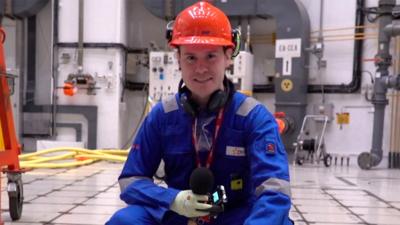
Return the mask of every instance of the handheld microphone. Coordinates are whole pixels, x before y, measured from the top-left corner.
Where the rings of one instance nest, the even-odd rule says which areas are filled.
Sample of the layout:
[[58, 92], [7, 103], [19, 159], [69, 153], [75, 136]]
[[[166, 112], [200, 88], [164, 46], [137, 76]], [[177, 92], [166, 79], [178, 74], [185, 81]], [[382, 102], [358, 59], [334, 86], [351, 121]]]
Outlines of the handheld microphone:
[[190, 177], [190, 187], [193, 193], [195, 194], [204, 195], [208, 195], [212, 190], [214, 183], [214, 177], [212, 173], [209, 169], [202, 167], [198, 168], [196, 168], [192, 173]]
[[192, 173], [190, 177], [190, 188], [194, 194], [205, 195], [209, 195], [209, 200], [205, 203], [212, 205], [210, 209], [200, 210], [201, 211], [211, 212], [210, 213], [211, 216], [215, 216], [220, 213], [224, 211], [223, 203], [226, 201], [225, 192], [223, 186], [218, 186], [217, 190], [213, 194], [212, 191], [214, 184], [214, 177], [212, 173], [209, 169], [202, 167], [195, 169]]

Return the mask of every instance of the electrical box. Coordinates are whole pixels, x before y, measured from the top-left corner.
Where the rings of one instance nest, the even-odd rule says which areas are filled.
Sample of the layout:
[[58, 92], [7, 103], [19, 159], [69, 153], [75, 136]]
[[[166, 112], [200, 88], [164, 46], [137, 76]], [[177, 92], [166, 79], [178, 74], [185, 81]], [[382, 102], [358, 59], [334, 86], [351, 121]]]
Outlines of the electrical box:
[[[328, 117], [328, 122], [332, 121], [334, 119], [333, 114], [334, 116], [333, 110], [334, 112], [334, 105], [330, 103], [326, 104], [317, 104], [313, 105], [313, 111], [314, 115], [324, 115]], [[322, 121], [324, 120], [322, 119], [321, 119]]]
[[178, 92], [178, 86], [181, 79], [181, 74], [177, 60], [175, 56], [175, 52], [167, 52], [162, 51], [158, 52], [150, 52], [149, 57], [149, 97], [156, 101], [160, 101], [164, 98], [174, 94]]
[[134, 54], [127, 54], [126, 65], [126, 74], [131, 75], [136, 75], [138, 71], [139, 60], [138, 55]]
[[251, 94], [253, 89], [253, 79], [254, 55], [249, 52], [245, 51], [240, 51], [240, 53], [234, 58], [233, 65], [227, 72], [227, 77], [232, 80], [233, 83], [238, 84], [240, 91], [243, 91], [247, 93], [249, 92], [251, 96]]
[[341, 125], [344, 124], [349, 124], [350, 122], [350, 113], [346, 112], [343, 112], [335, 114], [337, 115], [337, 124]]

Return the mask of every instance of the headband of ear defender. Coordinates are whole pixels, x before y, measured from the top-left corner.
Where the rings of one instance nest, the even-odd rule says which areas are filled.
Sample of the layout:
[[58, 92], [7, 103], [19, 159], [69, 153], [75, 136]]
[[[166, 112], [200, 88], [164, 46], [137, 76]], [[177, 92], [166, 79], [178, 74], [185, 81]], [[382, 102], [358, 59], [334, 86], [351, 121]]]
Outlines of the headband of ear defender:
[[232, 58], [236, 57], [240, 52], [241, 44], [241, 34], [240, 29], [236, 28], [232, 30], [232, 41], [234, 44], [233, 52], [232, 54]]

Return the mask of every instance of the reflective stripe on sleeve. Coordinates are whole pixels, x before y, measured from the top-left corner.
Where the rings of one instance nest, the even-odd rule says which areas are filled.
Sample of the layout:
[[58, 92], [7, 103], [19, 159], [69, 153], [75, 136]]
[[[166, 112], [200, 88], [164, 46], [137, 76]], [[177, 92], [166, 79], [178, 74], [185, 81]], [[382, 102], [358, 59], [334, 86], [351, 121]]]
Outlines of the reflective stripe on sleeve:
[[269, 179], [265, 181], [257, 187], [255, 193], [257, 197], [261, 195], [263, 192], [268, 191], [280, 192], [290, 197], [291, 197], [290, 183], [287, 181], [282, 179], [274, 178], [269, 178]]
[[175, 110], [178, 110], [178, 104], [176, 100], [175, 96], [170, 96], [162, 100], [162, 102], [163, 108], [165, 113], [168, 113]]
[[236, 113], [238, 115], [243, 116], [247, 116], [251, 111], [252, 110], [259, 104], [260, 104], [257, 100], [251, 97], [247, 97], [242, 103]]
[[143, 179], [146, 179], [153, 180], [148, 177], [142, 176], [132, 176], [134, 177], [129, 177], [120, 179], [118, 182], [120, 187], [121, 193], [127, 188], [127, 186], [136, 181]]

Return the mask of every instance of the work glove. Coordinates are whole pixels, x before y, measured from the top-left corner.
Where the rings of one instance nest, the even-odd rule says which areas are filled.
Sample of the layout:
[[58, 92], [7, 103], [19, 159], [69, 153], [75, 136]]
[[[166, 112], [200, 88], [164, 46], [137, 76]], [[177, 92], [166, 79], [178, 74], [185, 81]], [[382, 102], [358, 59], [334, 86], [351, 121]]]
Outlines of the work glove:
[[209, 215], [209, 212], [201, 211], [198, 210], [204, 210], [208, 209], [212, 207], [212, 205], [203, 203], [208, 201], [208, 196], [206, 195], [198, 195], [193, 193], [192, 190], [184, 190], [179, 192], [170, 207], [170, 209], [180, 215], [190, 218], [201, 217]]

